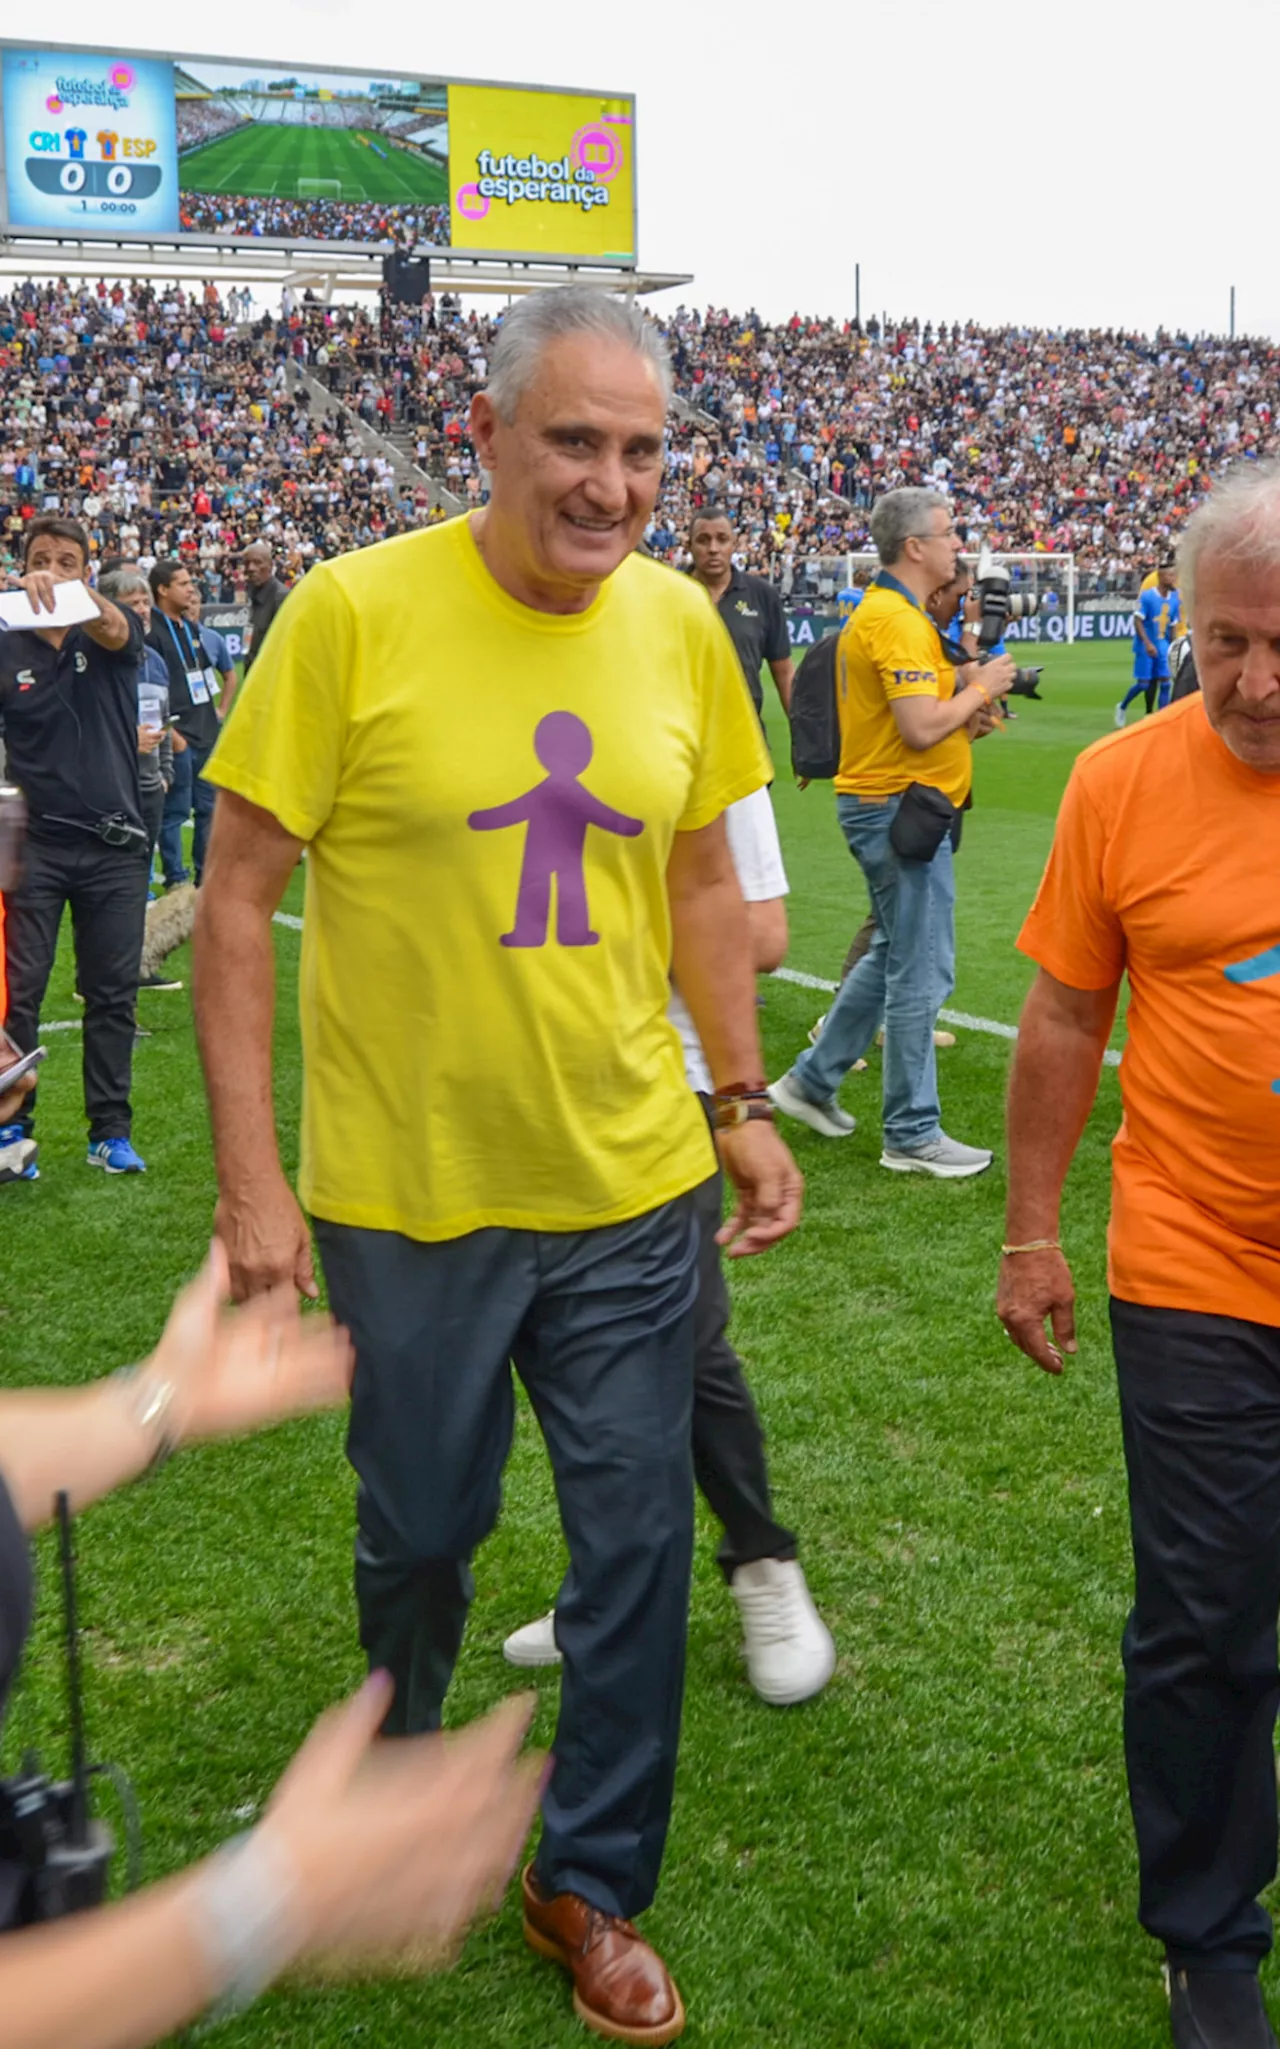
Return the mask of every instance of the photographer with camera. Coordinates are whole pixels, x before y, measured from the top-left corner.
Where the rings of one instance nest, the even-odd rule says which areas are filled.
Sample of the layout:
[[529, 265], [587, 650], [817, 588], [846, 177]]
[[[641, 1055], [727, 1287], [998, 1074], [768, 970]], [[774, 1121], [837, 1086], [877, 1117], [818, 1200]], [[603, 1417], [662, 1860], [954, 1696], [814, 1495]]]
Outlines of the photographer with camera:
[[884, 494], [871, 513], [871, 529], [882, 570], [842, 633], [838, 655], [841, 758], [835, 782], [839, 823], [868, 884], [876, 926], [866, 954], [841, 985], [819, 1037], [769, 1090], [775, 1106], [831, 1139], [851, 1135], [856, 1122], [834, 1099], [839, 1083], [868, 1049], [884, 1017], [884, 1138], [881, 1166], [958, 1180], [986, 1171], [992, 1153], [951, 1139], [941, 1129], [933, 1035], [937, 1014], [954, 984], [954, 882], [952, 858], [970, 788], [972, 742], [992, 729], [992, 703], [1014, 686], [1015, 668], [1008, 656], [956, 667], [926, 607], [933, 592], [954, 581], [961, 546], [946, 498], [933, 491], [911, 487]]
[[[130, 1094], [139, 962], [144, 932], [148, 861], [138, 770], [138, 676], [143, 642], [140, 623], [129, 613], [85, 587], [90, 546], [84, 529], [73, 520], [50, 516], [33, 518], [26, 532], [21, 587], [38, 616], [53, 615], [59, 585], [79, 584], [96, 610], [84, 623], [0, 632], [0, 701], [9, 776], [25, 795], [28, 817], [22, 880], [6, 900], [8, 1002], [6, 1029], [17, 1046], [29, 1053], [37, 1044], [40, 1012], [53, 963], [64, 909], [71, 908], [78, 980], [85, 1002], [83, 1045], [84, 1100], [89, 1124], [88, 1163], [112, 1175], [145, 1170], [131, 1142]], [[0, 1126], [0, 1144], [32, 1135], [33, 1097], [15, 1129]]]
[[[500, 1896], [527, 1833], [538, 1791], [540, 1762], [517, 1757], [529, 1710], [517, 1699], [458, 1737], [374, 1742], [392, 1697], [387, 1675], [376, 1672], [351, 1700], [322, 1717], [287, 1770], [257, 1827], [191, 1869], [105, 1909], [35, 1923], [28, 1872], [0, 1861], [0, 1985], [5, 2049], [142, 2049], [212, 2008], [237, 2012], [298, 1959], [326, 1957], [366, 1969], [382, 1963], [424, 1969], [447, 1961], [477, 1911]], [[0, 1393], [0, 1707], [8, 1692], [30, 1624], [32, 1583], [24, 1533], [48, 1519], [58, 1490], [80, 1507], [147, 1471], [183, 1442], [242, 1434], [346, 1399], [353, 1356], [345, 1333], [277, 1296], [228, 1312], [226, 1255], [216, 1243], [202, 1273], [178, 1298], [156, 1351], [136, 1370], [82, 1388]]]

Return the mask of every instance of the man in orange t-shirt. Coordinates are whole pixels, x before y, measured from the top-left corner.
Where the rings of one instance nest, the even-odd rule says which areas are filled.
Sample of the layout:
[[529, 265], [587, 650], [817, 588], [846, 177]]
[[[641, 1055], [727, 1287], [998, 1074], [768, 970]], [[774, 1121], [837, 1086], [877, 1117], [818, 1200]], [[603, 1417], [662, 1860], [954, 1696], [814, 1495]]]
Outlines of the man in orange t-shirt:
[[1181, 550], [1203, 692], [1088, 749], [1074, 767], [1042, 886], [1018, 943], [1041, 969], [1023, 1014], [1009, 1100], [1009, 1204], [997, 1308], [1013, 1342], [1050, 1373], [1075, 1346], [1072, 1277], [1057, 1240], [1060, 1192], [1093, 1099], [1123, 975], [1129, 976], [1128, 1041], [1120, 1070], [1124, 1117], [1114, 1144], [1109, 1279], [1135, 1556], [1135, 1601], [1124, 1638], [1126, 1758], [1140, 1869], [1139, 1918], [1168, 1954], [1173, 2042], [1202, 2049], [1276, 2049], [1256, 1978], [1273, 1931], [1257, 1896], [1277, 1874], [1277, 1796], [1273, 1734], [1280, 1694], [1276, 1628], [1280, 1599], [1280, 465], [1240, 465], [1192, 517]]

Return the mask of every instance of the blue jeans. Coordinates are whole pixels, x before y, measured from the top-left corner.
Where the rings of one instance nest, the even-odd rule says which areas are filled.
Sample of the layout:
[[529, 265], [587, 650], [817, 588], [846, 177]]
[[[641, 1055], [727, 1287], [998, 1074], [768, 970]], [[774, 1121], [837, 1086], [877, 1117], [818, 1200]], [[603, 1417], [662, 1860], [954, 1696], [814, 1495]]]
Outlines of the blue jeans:
[[854, 1063], [867, 1052], [883, 1020], [885, 1031], [883, 1074], [883, 1132], [885, 1144], [896, 1149], [918, 1148], [938, 1136], [940, 1124], [933, 1032], [939, 1010], [954, 987], [955, 951], [953, 850], [947, 838], [930, 862], [903, 862], [889, 845], [889, 831], [901, 800], [898, 796], [877, 803], [842, 794], [837, 799], [838, 817], [851, 851], [866, 877], [877, 927], [868, 952], [841, 984], [817, 1044], [800, 1055], [790, 1074], [800, 1093], [815, 1103], [829, 1100]]
[[202, 772], [213, 750], [189, 741], [185, 750], [173, 756], [174, 778], [166, 797], [159, 841], [163, 876], [166, 886], [171, 887], [188, 879], [181, 832], [194, 807], [195, 819], [193, 861], [196, 884], [201, 880], [216, 792], [214, 786], [204, 781]]

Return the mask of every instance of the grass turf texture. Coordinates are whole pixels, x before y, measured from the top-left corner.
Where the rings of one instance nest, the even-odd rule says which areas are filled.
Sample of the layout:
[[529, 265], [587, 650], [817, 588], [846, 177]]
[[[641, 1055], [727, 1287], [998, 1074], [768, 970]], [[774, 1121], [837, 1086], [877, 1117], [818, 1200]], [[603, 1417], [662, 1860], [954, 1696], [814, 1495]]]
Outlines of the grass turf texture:
[[[356, 131], [271, 122], [242, 127], [183, 156], [179, 181], [184, 192], [297, 199], [300, 181], [337, 180], [343, 201], [438, 205], [448, 200], [448, 181], [444, 166], [400, 149], [379, 134], [359, 142]], [[369, 145], [374, 140], [386, 154], [379, 157]]]
[[[843, 1091], [860, 1130], [839, 1145], [787, 1128], [809, 1182], [806, 1224], [774, 1255], [735, 1267], [736, 1335], [767, 1425], [778, 1514], [800, 1530], [804, 1566], [841, 1652], [837, 1675], [821, 1700], [783, 1713], [757, 1702], [740, 1667], [736, 1614], [712, 1562], [713, 1528], [700, 1506], [684, 1736], [673, 1828], [659, 1899], [644, 1924], [679, 1974], [693, 2042], [721, 2049], [871, 2049], [1154, 2048], [1168, 2039], [1156, 1952], [1134, 1924], [1135, 1873], [1121, 1762], [1119, 1637], [1130, 1585], [1120, 1444], [1106, 1327], [1103, 1249], [1108, 1143], [1119, 1116], [1116, 1073], [1109, 1069], [1069, 1186], [1064, 1223], [1082, 1300], [1080, 1356], [1060, 1383], [1044, 1379], [1008, 1347], [991, 1310], [1005, 1177], [947, 1186], [881, 1173], [876, 1057]], [[79, 1530], [91, 1750], [126, 1767], [142, 1796], [150, 1876], [198, 1856], [245, 1823], [320, 1709], [359, 1678], [349, 1568], [353, 1492], [336, 1417], [299, 1424], [247, 1445], [200, 1450], [86, 1515]], [[213, 1197], [206, 1119], [185, 994], [143, 996], [135, 1128], [150, 1174], [111, 1183], [85, 1169], [76, 1038], [56, 1034], [40, 1101], [44, 1180], [3, 1190], [0, 1369], [7, 1384], [77, 1382], [139, 1355], [159, 1328], [171, 1292], [202, 1255]], [[959, 864], [959, 1007], [1011, 1022], [1032, 971], [1013, 951], [1073, 755], [1109, 726], [1126, 667], [1118, 650], [1046, 651], [1046, 700], [979, 749], [977, 802]], [[450, 2042], [471, 2049], [568, 2049], [585, 2041], [559, 1974], [523, 1948], [514, 1892], [448, 1978], [329, 1991], [282, 1989], [218, 2035], [227, 2049]], [[477, 1558], [478, 1595], [448, 1711], [460, 1721], [525, 1683], [500, 1660], [502, 1635], [549, 1605], [562, 1563], [552, 1491], [536, 1428], [522, 1401], [502, 1525]], [[783, 775], [775, 792], [792, 880], [793, 966], [834, 977], [864, 900], [823, 787], [797, 794]], [[40, 1625], [4, 1742], [8, 1764], [26, 1741], [66, 1754], [52, 1553], [43, 1540]], [[998, 1144], [1009, 1044], [967, 1031], [940, 1060], [947, 1127], [964, 1139]], [[295, 1146], [299, 1072], [295, 1019], [297, 934], [281, 929], [277, 1077], [285, 1145]], [[772, 980], [763, 1016], [771, 1075], [794, 1054], [823, 999]], [[540, 1677], [536, 1738], [550, 1739], [558, 1681]], [[74, 1015], [64, 952], [45, 1016]]]

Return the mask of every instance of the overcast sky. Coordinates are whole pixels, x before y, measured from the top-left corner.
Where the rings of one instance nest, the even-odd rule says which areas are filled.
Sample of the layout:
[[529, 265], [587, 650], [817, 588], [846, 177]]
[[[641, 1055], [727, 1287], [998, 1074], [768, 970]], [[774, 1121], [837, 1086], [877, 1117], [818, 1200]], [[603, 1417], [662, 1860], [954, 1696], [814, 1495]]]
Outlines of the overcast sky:
[[641, 264], [650, 269], [693, 273], [692, 304], [851, 315], [856, 261], [861, 263], [863, 309], [950, 319], [1226, 331], [1231, 284], [1236, 284], [1238, 331], [1280, 336], [1280, 267], [1275, 263], [1273, 89], [1280, 43], [1277, 1], [1079, 0], [1058, 8], [1023, 0], [834, 4], [829, 0], [646, 0], [646, 4], [497, 0], [462, 6], [330, 0], [219, 0], [218, 8], [186, 10], [148, 0], [105, 11], [100, 0], [61, 0], [55, 37], [100, 46], [106, 12], [131, 46], [171, 53], [170, 38], [208, 54], [579, 86], [637, 93]]

